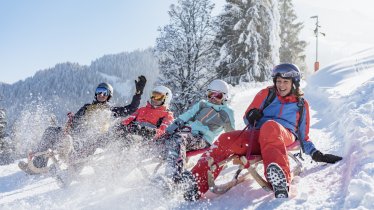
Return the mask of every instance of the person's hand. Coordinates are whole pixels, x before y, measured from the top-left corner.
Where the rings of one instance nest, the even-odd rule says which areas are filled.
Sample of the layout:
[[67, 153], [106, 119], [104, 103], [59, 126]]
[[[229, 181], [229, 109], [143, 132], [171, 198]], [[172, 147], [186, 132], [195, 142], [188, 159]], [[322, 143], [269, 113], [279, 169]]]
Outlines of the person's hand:
[[176, 131], [178, 129], [183, 127], [185, 123], [184, 121], [178, 118], [179, 119], [177, 119], [170, 125], [166, 128], [166, 132], [170, 135], [174, 134]]
[[143, 136], [152, 137], [154, 137], [156, 133], [156, 129], [155, 128], [151, 128], [147, 126], [142, 126], [140, 132]]
[[136, 92], [136, 94], [142, 94], [147, 81], [145, 77], [145, 76], [142, 75], [138, 77], [138, 80], [135, 80]]
[[252, 109], [247, 113], [246, 118], [249, 123], [249, 124], [254, 125], [255, 121], [257, 121], [263, 117], [263, 115], [262, 111], [259, 111], [261, 110], [254, 108], [256, 109]]
[[163, 130], [159, 129], [156, 129], [155, 132], [155, 136], [154, 134], [153, 140], [157, 140], [163, 136], [165, 134]]
[[127, 131], [130, 133], [135, 134], [141, 131], [142, 127], [137, 123], [133, 123], [134, 122], [130, 123], [130, 124], [125, 127], [127, 127]]
[[166, 128], [166, 133], [170, 135], [174, 134], [179, 127], [177, 124], [174, 123], [170, 125]]
[[324, 154], [321, 152], [317, 150], [317, 151], [313, 153], [312, 158], [314, 161], [318, 162], [322, 162], [329, 163], [333, 164], [343, 159], [342, 158], [342, 157], [330, 154]]

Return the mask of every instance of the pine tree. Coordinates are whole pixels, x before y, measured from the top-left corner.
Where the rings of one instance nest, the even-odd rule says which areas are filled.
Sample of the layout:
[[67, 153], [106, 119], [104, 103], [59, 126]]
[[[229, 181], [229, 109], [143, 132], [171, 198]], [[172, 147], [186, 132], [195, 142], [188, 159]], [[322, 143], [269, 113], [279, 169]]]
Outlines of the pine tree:
[[215, 41], [216, 52], [220, 56], [216, 63], [218, 76], [225, 79], [232, 84], [237, 84], [241, 81], [247, 81], [252, 80], [259, 81], [263, 81], [269, 78], [272, 67], [278, 63], [279, 53], [279, 15], [277, 1], [273, 0], [266, 0], [262, 1], [252, 0], [227, 0], [224, 11], [218, 18], [218, 32]]
[[[7, 122], [5, 110], [3, 110], [0, 106], [0, 140], [4, 137], [6, 132]], [[1, 140], [0, 142], [1, 144]]]
[[280, 22], [280, 30], [281, 28], [280, 35], [281, 40], [280, 55], [280, 62], [285, 63], [293, 63], [297, 65], [302, 71], [306, 71], [305, 53], [304, 55], [305, 48], [307, 44], [306, 42], [299, 39], [299, 34], [303, 27], [303, 23], [299, 22], [295, 23], [297, 17], [293, 8], [292, 0], [279, 0]]
[[173, 93], [172, 108], [176, 115], [185, 111], [205, 93], [202, 91], [209, 81], [213, 79], [215, 75], [213, 62], [214, 62], [212, 50], [214, 35], [214, 30], [212, 20], [211, 12], [214, 6], [209, 0], [179, 0], [177, 5], [172, 4], [169, 12], [170, 20], [169, 24], [160, 29], [160, 35], [156, 42], [155, 53], [159, 60], [161, 78], [161, 83], [172, 89]]

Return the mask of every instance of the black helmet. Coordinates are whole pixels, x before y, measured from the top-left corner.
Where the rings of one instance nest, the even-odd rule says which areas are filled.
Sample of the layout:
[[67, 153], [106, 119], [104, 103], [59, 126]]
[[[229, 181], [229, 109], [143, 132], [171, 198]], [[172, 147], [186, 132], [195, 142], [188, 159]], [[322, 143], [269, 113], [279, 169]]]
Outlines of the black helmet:
[[301, 73], [299, 69], [296, 65], [288, 63], [284, 63], [278, 65], [273, 68], [271, 76], [273, 77], [274, 85], [275, 83], [277, 75], [283, 78], [291, 78], [296, 87], [296, 88], [300, 86]]
[[107, 100], [108, 102], [113, 95], [113, 88], [110, 84], [103, 82], [105, 83], [100, 83], [97, 87], [95, 93], [95, 98], [97, 101], [96, 97], [99, 91], [100, 92], [101, 92], [100, 89], [105, 89], [107, 90], [108, 98]]

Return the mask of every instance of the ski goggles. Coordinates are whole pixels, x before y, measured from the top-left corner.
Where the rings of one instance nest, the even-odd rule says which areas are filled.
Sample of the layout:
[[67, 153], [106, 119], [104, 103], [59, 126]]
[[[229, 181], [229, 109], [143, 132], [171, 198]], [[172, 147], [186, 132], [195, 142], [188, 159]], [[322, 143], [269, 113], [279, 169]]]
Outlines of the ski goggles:
[[165, 100], [166, 97], [167, 96], [162, 93], [158, 93], [160, 92], [153, 91], [151, 94], [151, 99], [155, 100], [156, 101], [161, 101]]
[[223, 99], [224, 95], [222, 92], [215, 91], [209, 90], [207, 93], [207, 97], [209, 98], [213, 98], [221, 100]]
[[290, 71], [285, 69], [284, 71], [280, 70], [274, 72], [273, 71], [271, 76], [273, 77], [273, 78], [277, 76], [279, 76], [283, 78], [294, 78], [300, 76], [300, 74], [298, 72], [294, 71]]
[[96, 87], [95, 94], [95, 95], [99, 95], [102, 94], [104, 96], [109, 96], [109, 92], [107, 88], [102, 87], [98, 87], [97, 89]]

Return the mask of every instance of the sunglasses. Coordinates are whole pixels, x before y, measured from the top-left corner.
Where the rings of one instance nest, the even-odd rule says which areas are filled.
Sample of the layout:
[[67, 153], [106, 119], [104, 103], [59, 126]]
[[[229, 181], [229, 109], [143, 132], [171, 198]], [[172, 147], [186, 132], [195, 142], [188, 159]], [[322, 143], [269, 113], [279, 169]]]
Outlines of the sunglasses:
[[167, 96], [161, 93], [157, 92], [154, 91], [153, 93], [152, 91], [151, 98], [152, 99], [156, 101], [163, 101], [166, 97]]
[[109, 92], [108, 89], [107, 89], [103, 87], [98, 87], [95, 92], [95, 95], [99, 95], [102, 94], [104, 96], [109, 96]]
[[224, 95], [222, 92], [212, 91], [208, 91], [207, 96], [209, 98], [213, 98], [221, 100], [223, 99]]

